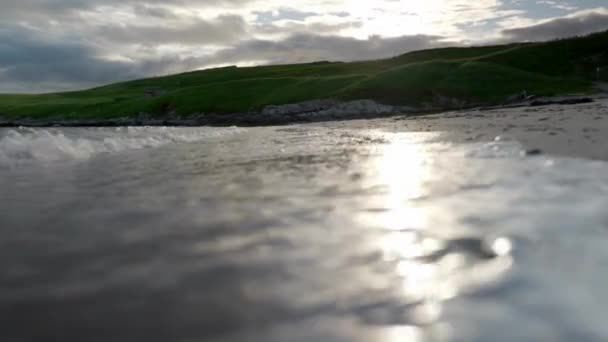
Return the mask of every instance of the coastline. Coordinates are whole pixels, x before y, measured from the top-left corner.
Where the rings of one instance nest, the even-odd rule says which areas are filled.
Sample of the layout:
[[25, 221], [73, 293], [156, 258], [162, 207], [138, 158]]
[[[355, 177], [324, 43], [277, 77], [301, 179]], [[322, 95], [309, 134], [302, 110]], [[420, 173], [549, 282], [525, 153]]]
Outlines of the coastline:
[[[212, 126], [224, 127], [229, 126], [255, 127], [268, 126], [275, 126], [306, 123], [399, 117], [405, 116], [409, 117], [422, 118], [439, 113], [447, 113], [455, 107], [428, 107], [423, 109], [404, 106], [394, 106], [381, 104], [369, 99], [363, 99], [346, 102], [340, 102], [332, 100], [315, 100], [292, 104], [267, 106], [261, 111], [256, 111], [241, 113], [196, 113], [186, 117], [179, 117], [170, 114], [165, 117], [153, 117], [146, 113], [141, 113], [136, 117], [127, 117], [104, 119], [68, 119], [62, 118], [38, 119], [27, 118], [19, 119], [4, 119], [0, 113], [0, 127], [115, 127], [138, 126], [160, 126], [183, 127]], [[592, 103], [601, 96], [562, 96], [558, 97], [533, 98], [498, 106], [462, 108], [459, 110], [488, 111], [516, 108], [549, 106], [554, 105], [572, 105], [584, 103]]]
[[329, 127], [371, 127], [386, 131], [403, 132], [442, 132], [441, 139], [453, 143], [491, 142], [496, 140], [517, 141], [532, 155], [543, 154], [566, 157], [608, 161], [608, 96], [601, 96], [594, 99], [594, 102], [571, 105], [551, 105], [535, 107], [520, 107], [489, 110], [475, 110], [453, 111], [414, 117], [403, 116], [389, 119], [326, 123]]
[[112, 127], [135, 126], [168, 126], [179, 127], [216, 126], [220, 127], [233, 126], [251, 127], [260, 126], [276, 126], [312, 122], [320, 122], [340, 120], [370, 119], [404, 115], [418, 115], [428, 112], [438, 112], [438, 110], [422, 111], [409, 107], [384, 105], [371, 100], [365, 99], [343, 102], [332, 100], [315, 100], [297, 103], [281, 105], [270, 105], [259, 111], [254, 111], [239, 113], [194, 113], [185, 117], [179, 117], [171, 113], [163, 117], [153, 117], [146, 113], [141, 113], [135, 117], [129, 117], [102, 119], [34, 119], [29, 118], [10, 120], [3, 120], [0, 114], [0, 127]]
[[238, 126], [243, 127], [281, 126], [296, 124], [316, 124], [331, 127], [370, 128], [394, 131], [427, 132], [441, 132], [446, 141], [457, 143], [489, 142], [498, 139], [519, 141], [531, 154], [545, 154], [608, 161], [608, 109], [608, 93], [603, 93], [587, 97], [558, 97], [537, 99], [508, 105], [437, 112], [439, 110], [417, 111], [410, 108], [385, 106], [369, 100], [361, 100], [348, 103], [322, 102], [294, 104], [281, 106], [271, 106], [270, 110], [258, 113], [206, 114], [190, 118], [170, 118], [160, 119], [145, 117], [102, 120], [0, 120], [0, 127], [30, 127], [37, 128], [60, 127], [132, 127], [150, 126], [191, 127], [207, 126], [216, 127]]

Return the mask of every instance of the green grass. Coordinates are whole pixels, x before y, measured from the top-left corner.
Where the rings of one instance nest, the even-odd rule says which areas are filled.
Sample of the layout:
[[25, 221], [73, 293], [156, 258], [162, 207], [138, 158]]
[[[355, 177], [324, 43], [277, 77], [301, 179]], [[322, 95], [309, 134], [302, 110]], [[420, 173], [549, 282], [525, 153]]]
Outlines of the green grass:
[[[540, 43], [531, 43], [481, 47], [447, 48], [418, 51], [382, 60], [346, 63], [319, 62], [306, 64], [265, 66], [241, 68], [231, 67], [205, 70], [119, 83], [82, 91], [34, 95], [0, 95], [0, 116], [12, 118], [107, 118], [133, 116], [143, 112], [158, 116], [173, 111], [182, 116], [207, 112], [225, 113], [258, 110], [269, 104], [284, 104], [314, 99], [333, 98], [345, 100], [367, 98], [388, 104], [403, 104], [419, 106], [433, 102], [438, 96], [456, 98], [468, 104], [489, 104], [502, 102], [506, 97], [526, 89], [530, 94], [547, 95], [590, 92], [596, 76], [596, 67], [603, 67], [602, 80], [608, 81], [608, 31], [583, 37]], [[156, 97], [147, 97], [144, 92], [148, 89], [160, 89], [166, 93]]]

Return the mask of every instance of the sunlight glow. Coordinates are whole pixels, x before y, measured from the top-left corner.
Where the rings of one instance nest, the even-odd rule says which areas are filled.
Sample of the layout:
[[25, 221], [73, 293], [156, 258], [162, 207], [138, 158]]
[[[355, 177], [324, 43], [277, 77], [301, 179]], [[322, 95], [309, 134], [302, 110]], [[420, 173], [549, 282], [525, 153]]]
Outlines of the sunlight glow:
[[[418, 302], [408, 317], [411, 321], [421, 325], [430, 324], [440, 319], [444, 302], [461, 294], [495, 282], [512, 267], [512, 244], [510, 239], [503, 237], [481, 242], [493, 256], [489, 258], [484, 256], [484, 250], [480, 250], [461, 242], [455, 237], [453, 242], [439, 230], [433, 230], [433, 221], [437, 222], [437, 215], [451, 216], [456, 215], [447, 208], [432, 206], [424, 198], [429, 194], [433, 178], [439, 174], [433, 159], [437, 154], [437, 145], [428, 142], [438, 136], [434, 134], [407, 133], [409, 134], [386, 134], [382, 136], [391, 142], [379, 148], [377, 157], [372, 159], [371, 168], [374, 173], [372, 185], [382, 190], [379, 195], [369, 199], [369, 206], [384, 209], [362, 218], [379, 227], [381, 233], [377, 241], [385, 261], [394, 265], [394, 272], [400, 279], [400, 290], [405, 297]], [[406, 328], [402, 330], [396, 330], [386, 339], [397, 338], [400, 334], [404, 340], [417, 340], [415, 336], [407, 336], [417, 331]]]
[[365, 38], [371, 35], [378, 35], [386, 37], [393, 37], [408, 34], [421, 34], [435, 31], [433, 26], [434, 18], [438, 15], [444, 0], [410, 1], [398, 1], [384, 2], [382, 7], [379, 7], [377, 3], [357, 0], [350, 0], [347, 5], [348, 11], [363, 22], [363, 26], [354, 33], [361, 38]]
[[409, 229], [413, 230], [422, 229], [428, 225], [428, 214], [425, 210], [418, 207], [412, 201], [424, 195], [425, 191], [425, 182], [430, 176], [430, 167], [428, 159], [428, 153], [425, 149], [425, 145], [402, 136], [382, 148], [380, 157], [376, 165], [376, 180], [378, 184], [385, 186], [387, 192], [382, 201], [382, 207], [387, 210], [380, 223], [388, 229], [399, 230]]
[[[363, 24], [360, 28], [352, 29], [345, 34], [362, 39], [375, 35], [386, 37], [395, 37], [403, 35], [435, 35], [449, 37], [464, 37], [464, 26], [474, 26], [492, 18], [503, 17], [509, 14], [513, 15], [518, 12], [501, 10], [501, 0], [478, 0], [474, 2], [467, 0], [435, 0], [415, 1], [411, 0], [381, 1], [381, 5], [376, 2], [368, 2], [357, 0], [348, 0], [345, 5], [346, 9]], [[477, 34], [484, 35], [484, 31]]]
[[512, 250], [512, 244], [510, 240], [506, 238], [498, 238], [492, 242], [491, 248], [494, 253], [498, 256], [505, 256], [510, 254]]
[[419, 328], [411, 326], [397, 326], [386, 329], [382, 337], [382, 341], [387, 342], [419, 342], [424, 340], [423, 332]]

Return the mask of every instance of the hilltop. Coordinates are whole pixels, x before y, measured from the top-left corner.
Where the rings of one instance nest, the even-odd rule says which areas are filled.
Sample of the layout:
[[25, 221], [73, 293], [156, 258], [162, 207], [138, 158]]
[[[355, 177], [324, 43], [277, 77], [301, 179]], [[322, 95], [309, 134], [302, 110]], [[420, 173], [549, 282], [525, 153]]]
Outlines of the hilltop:
[[528, 94], [543, 96], [590, 93], [598, 76], [597, 67], [602, 67], [599, 76], [601, 81], [608, 81], [608, 31], [587, 36], [540, 43], [520, 43], [496, 46], [443, 48], [413, 52], [387, 59], [361, 62], [317, 62], [308, 64], [218, 68], [119, 83], [82, 91], [33, 95], [0, 95], [0, 115], [6, 119], [109, 119], [123, 117], [134, 117], [141, 113], [154, 117], [186, 117], [195, 113], [242, 113], [259, 111], [267, 105], [278, 105], [320, 99], [347, 101], [358, 99], [371, 99], [384, 104], [424, 108], [447, 109], [455, 102], [460, 107], [503, 103], [509, 96], [526, 90]]

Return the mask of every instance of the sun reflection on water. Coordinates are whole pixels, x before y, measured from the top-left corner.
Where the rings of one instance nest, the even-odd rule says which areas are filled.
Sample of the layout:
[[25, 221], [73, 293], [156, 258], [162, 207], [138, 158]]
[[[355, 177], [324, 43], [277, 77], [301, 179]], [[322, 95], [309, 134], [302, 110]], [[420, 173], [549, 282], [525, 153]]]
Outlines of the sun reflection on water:
[[397, 137], [389, 144], [382, 147], [379, 158], [374, 166], [376, 173], [376, 179], [378, 183], [386, 187], [387, 192], [382, 199], [382, 207], [387, 210], [380, 223], [383, 227], [400, 230], [405, 228], [410, 229], [422, 229], [428, 225], [428, 216], [424, 209], [416, 207], [411, 201], [424, 195], [425, 191], [425, 183], [431, 174], [430, 160], [426, 145], [405, 137]]
[[[430, 136], [414, 136], [404, 134], [389, 136], [391, 143], [383, 146], [370, 166], [375, 173], [374, 184], [382, 186], [383, 192], [370, 200], [369, 206], [385, 209], [363, 218], [368, 223], [379, 228], [378, 244], [385, 261], [394, 265], [394, 273], [401, 279], [400, 290], [402, 296], [418, 303], [410, 314], [410, 325], [423, 326], [439, 321], [443, 308], [444, 302], [461, 294], [495, 282], [512, 267], [512, 242], [503, 237], [487, 241], [481, 237], [467, 239], [446, 237], [441, 227], [432, 227], [433, 218], [442, 215], [457, 215], [446, 208], [428, 204], [429, 186], [441, 172], [435, 169], [432, 158], [437, 158], [437, 152], [428, 142]], [[392, 329], [385, 341], [423, 341], [420, 328], [405, 327]]]

